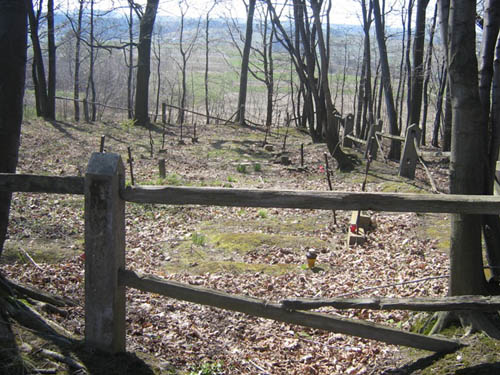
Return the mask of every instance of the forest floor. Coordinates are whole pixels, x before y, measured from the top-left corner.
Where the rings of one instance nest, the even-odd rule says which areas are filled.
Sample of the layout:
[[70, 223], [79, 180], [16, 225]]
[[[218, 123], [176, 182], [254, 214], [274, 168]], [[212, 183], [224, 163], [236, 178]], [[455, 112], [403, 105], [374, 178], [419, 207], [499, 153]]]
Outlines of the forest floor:
[[[18, 344], [19, 357], [31, 373], [150, 374], [492, 374], [500, 367], [500, 344], [480, 334], [461, 338], [469, 345], [454, 353], [441, 355], [263, 319], [127, 289], [127, 354], [108, 356], [86, 350], [80, 343], [84, 330], [83, 196], [16, 193], [13, 198], [8, 240], [0, 264], [0, 270], [9, 279], [73, 300], [77, 305], [43, 315], [57, 323], [74, 345], [66, 347], [19, 325], [13, 325]], [[447, 215], [404, 213], [369, 213], [374, 225], [364, 244], [347, 247], [346, 242], [350, 213], [314, 210], [239, 208], [126, 204], [126, 258], [128, 268], [182, 282], [273, 301], [291, 297], [381, 296], [392, 297], [443, 296], [447, 294], [449, 223]], [[227, 125], [198, 125], [198, 143], [191, 143], [191, 128], [183, 129], [185, 145], [179, 144], [180, 130], [178, 126], [167, 126], [163, 143], [161, 125], [151, 132], [122, 123], [77, 124], [29, 119], [24, 122], [18, 173], [50, 175], [83, 175], [91, 153], [99, 150], [101, 133], [106, 136], [105, 151], [118, 153], [127, 161], [127, 145], [133, 150], [135, 184], [156, 184], [328, 191], [325, 175], [324, 144], [312, 144], [308, 136], [294, 129], [275, 129], [267, 140], [275, 149], [271, 151], [262, 148], [265, 132], [259, 129]], [[366, 191], [407, 192], [431, 192], [427, 176], [419, 166], [415, 181], [397, 177], [397, 163], [379, 160], [372, 163], [367, 176]], [[407, 330], [413, 330], [429, 316], [405, 311], [339, 310], [325, 308], [320, 310], [338, 316], [361, 319]], [[333, 191], [360, 191], [366, 168], [364, 160], [352, 173], [342, 173], [332, 168]], [[446, 192], [448, 184], [448, 165], [445, 159], [438, 158], [428, 163], [439, 190]], [[276, 163], [276, 153], [283, 149], [284, 135], [292, 164], [287, 166]], [[307, 269], [305, 254], [311, 248], [318, 253], [316, 268]], [[167, 173], [165, 180], [158, 177], [158, 158], [166, 159]], [[69, 365], [55, 359], [48, 351], [58, 352], [73, 360]], [[457, 338], [464, 333], [458, 329], [450, 329], [446, 335]], [[304, 143], [304, 170], [300, 170], [300, 146]], [[11, 373], [5, 364], [0, 372]], [[363, 154], [351, 151], [361, 159]]]

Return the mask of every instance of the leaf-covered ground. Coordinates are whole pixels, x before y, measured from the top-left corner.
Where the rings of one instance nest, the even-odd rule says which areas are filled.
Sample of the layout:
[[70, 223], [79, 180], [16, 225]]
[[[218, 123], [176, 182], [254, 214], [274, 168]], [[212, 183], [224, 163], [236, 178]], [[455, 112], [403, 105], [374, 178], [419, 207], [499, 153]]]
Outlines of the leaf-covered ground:
[[[395, 297], [444, 296], [447, 290], [449, 229], [447, 215], [370, 213], [374, 226], [364, 244], [348, 247], [346, 241], [350, 213], [312, 210], [267, 209], [126, 204], [127, 238], [127, 267], [143, 273], [153, 274], [169, 279], [276, 302], [288, 297], [378, 296]], [[141, 360], [95, 359], [79, 352], [72, 353], [73, 357], [84, 363], [89, 373], [129, 373], [196, 374], [382, 374], [417, 373], [433, 368], [417, 358], [444, 360], [426, 353], [333, 333], [299, 327], [166, 298], [133, 290], [127, 290], [127, 351], [136, 353]], [[114, 123], [80, 124], [31, 120], [24, 123], [18, 173], [83, 176], [90, 153], [98, 151], [101, 134], [106, 135], [106, 151], [118, 153], [127, 161], [127, 145], [132, 147], [135, 183], [280, 189], [327, 190], [324, 155], [326, 145], [313, 145], [307, 136], [294, 129], [275, 129], [268, 141], [275, 149], [261, 147], [265, 135], [262, 130], [228, 125], [199, 125], [197, 131], [199, 142], [193, 144], [188, 136], [184, 145], [179, 144], [179, 127], [167, 125], [163, 141], [161, 125], [151, 132]], [[84, 331], [83, 305], [84, 249], [83, 234], [83, 198], [79, 196], [32, 194], [14, 194], [9, 235], [0, 268], [12, 280], [73, 299], [78, 306], [65, 308], [65, 316], [55, 313], [46, 315], [79, 339]], [[397, 164], [374, 161], [368, 173], [366, 189], [370, 191], [429, 192], [430, 188], [424, 171], [419, 168], [414, 181], [397, 178]], [[21, 350], [33, 369], [50, 368], [61, 373], [79, 371], [43, 356], [39, 348], [53, 348], [52, 344], [34, 336], [16, 327]], [[339, 316], [363, 319], [408, 330], [420, 316], [403, 311], [381, 312], [366, 310], [341, 311], [325, 308], [324, 312]], [[482, 349], [465, 362], [466, 354], [451, 354], [441, 373], [464, 373], [482, 363], [500, 362], [499, 351], [482, 355]], [[365, 175], [365, 163], [349, 174], [332, 171], [333, 190], [360, 191]], [[444, 192], [447, 188], [447, 164], [438, 159], [429, 164], [438, 187]], [[287, 166], [275, 162], [283, 147], [285, 134], [292, 164]], [[318, 253], [316, 268], [312, 271], [306, 267], [305, 253], [311, 248]], [[165, 180], [158, 177], [158, 158], [166, 159], [167, 173]], [[300, 143], [304, 145], [304, 170], [300, 170]], [[481, 338], [473, 337], [474, 346], [480, 347]], [[483, 347], [496, 344], [487, 341]]]

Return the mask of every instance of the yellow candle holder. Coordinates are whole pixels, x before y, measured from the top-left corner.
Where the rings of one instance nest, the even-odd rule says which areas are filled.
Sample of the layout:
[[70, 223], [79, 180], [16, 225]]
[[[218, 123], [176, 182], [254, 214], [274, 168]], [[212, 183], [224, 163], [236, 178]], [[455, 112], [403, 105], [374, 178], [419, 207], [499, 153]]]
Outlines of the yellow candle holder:
[[317, 257], [317, 254], [313, 251], [308, 251], [306, 254], [307, 261], [308, 265], [308, 268], [312, 269], [313, 268], [314, 268]]

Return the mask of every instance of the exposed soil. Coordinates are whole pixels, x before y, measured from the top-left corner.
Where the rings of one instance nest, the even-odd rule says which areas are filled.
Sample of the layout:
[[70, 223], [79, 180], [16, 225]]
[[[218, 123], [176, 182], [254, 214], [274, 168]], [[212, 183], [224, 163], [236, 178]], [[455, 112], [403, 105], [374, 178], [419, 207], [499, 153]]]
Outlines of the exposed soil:
[[[267, 209], [127, 204], [127, 268], [169, 279], [277, 302], [287, 297], [381, 296], [392, 297], [443, 296], [447, 291], [449, 229], [447, 216], [368, 212], [375, 224], [365, 244], [347, 247], [346, 240], [350, 213], [313, 210]], [[454, 353], [443, 356], [323, 331], [304, 328], [170, 299], [133, 290], [127, 290], [127, 349], [131, 354], [111, 357], [89, 352], [81, 345], [63, 348], [19, 326], [14, 327], [19, 346], [19, 354], [28, 369], [53, 369], [58, 373], [124, 374], [404, 374], [408, 373], [465, 374], [495, 373], [500, 363], [498, 343], [477, 334], [466, 339], [471, 345]], [[113, 123], [92, 124], [52, 123], [34, 119], [24, 123], [18, 173], [83, 176], [91, 153], [98, 151], [101, 134], [106, 136], [105, 151], [118, 153], [127, 161], [127, 145], [132, 147], [135, 184], [159, 184], [278, 189], [327, 190], [324, 155], [326, 145], [311, 143], [308, 136], [292, 128], [285, 143], [292, 165], [283, 165], [276, 162], [283, 149], [285, 129], [277, 130], [267, 139], [273, 150], [263, 148], [264, 130], [230, 125], [199, 125], [197, 131], [198, 143], [191, 143], [190, 127], [183, 129], [185, 145], [179, 144], [179, 127], [166, 125], [163, 145], [161, 125], [152, 130], [153, 152], [151, 157], [150, 134], [146, 130]], [[43, 313], [67, 331], [78, 343], [84, 332], [83, 297], [83, 196], [14, 194], [8, 240], [0, 268], [9, 279], [76, 300], [77, 306], [64, 308], [66, 316], [55, 313]], [[367, 176], [367, 191], [430, 192], [426, 173], [419, 167], [415, 181], [397, 177], [397, 163], [374, 161]], [[408, 330], [423, 317], [405, 311], [337, 310], [325, 308], [324, 312], [346, 317], [362, 319]], [[360, 191], [365, 175], [364, 162], [354, 172], [345, 174], [333, 169], [333, 190]], [[83, 365], [85, 369], [77, 369], [44, 356], [41, 348], [65, 352]], [[447, 191], [447, 164], [437, 160], [428, 164], [439, 188]], [[305, 254], [311, 248], [318, 253], [316, 269], [307, 269]], [[163, 180], [158, 177], [158, 158], [166, 159], [167, 175]], [[300, 146], [304, 143], [304, 168], [300, 168]], [[461, 331], [449, 331], [450, 336], [459, 336]]]

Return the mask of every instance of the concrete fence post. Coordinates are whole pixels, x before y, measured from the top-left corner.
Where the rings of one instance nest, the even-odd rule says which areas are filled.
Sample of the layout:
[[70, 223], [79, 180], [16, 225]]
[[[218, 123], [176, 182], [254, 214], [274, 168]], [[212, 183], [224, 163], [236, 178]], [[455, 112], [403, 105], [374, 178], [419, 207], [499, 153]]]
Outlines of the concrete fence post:
[[351, 148], [352, 146], [352, 140], [346, 137], [348, 135], [353, 135], [354, 123], [354, 116], [353, 114], [349, 114], [345, 117], [344, 122], [343, 142], [342, 146], [344, 147]]
[[418, 146], [420, 144], [421, 134], [422, 132], [416, 123], [408, 127], [405, 139], [403, 150], [401, 157], [399, 169], [399, 176], [404, 177], [411, 179], [415, 179], [415, 174], [416, 166], [418, 162], [418, 157], [417, 150], [415, 147], [415, 142]]
[[118, 284], [118, 270], [125, 267], [125, 203], [119, 195], [120, 188], [124, 186], [125, 177], [123, 161], [119, 155], [110, 153], [92, 153], [86, 172], [84, 188], [85, 200], [85, 340], [87, 345], [106, 352], [113, 353], [125, 351], [125, 287]]

